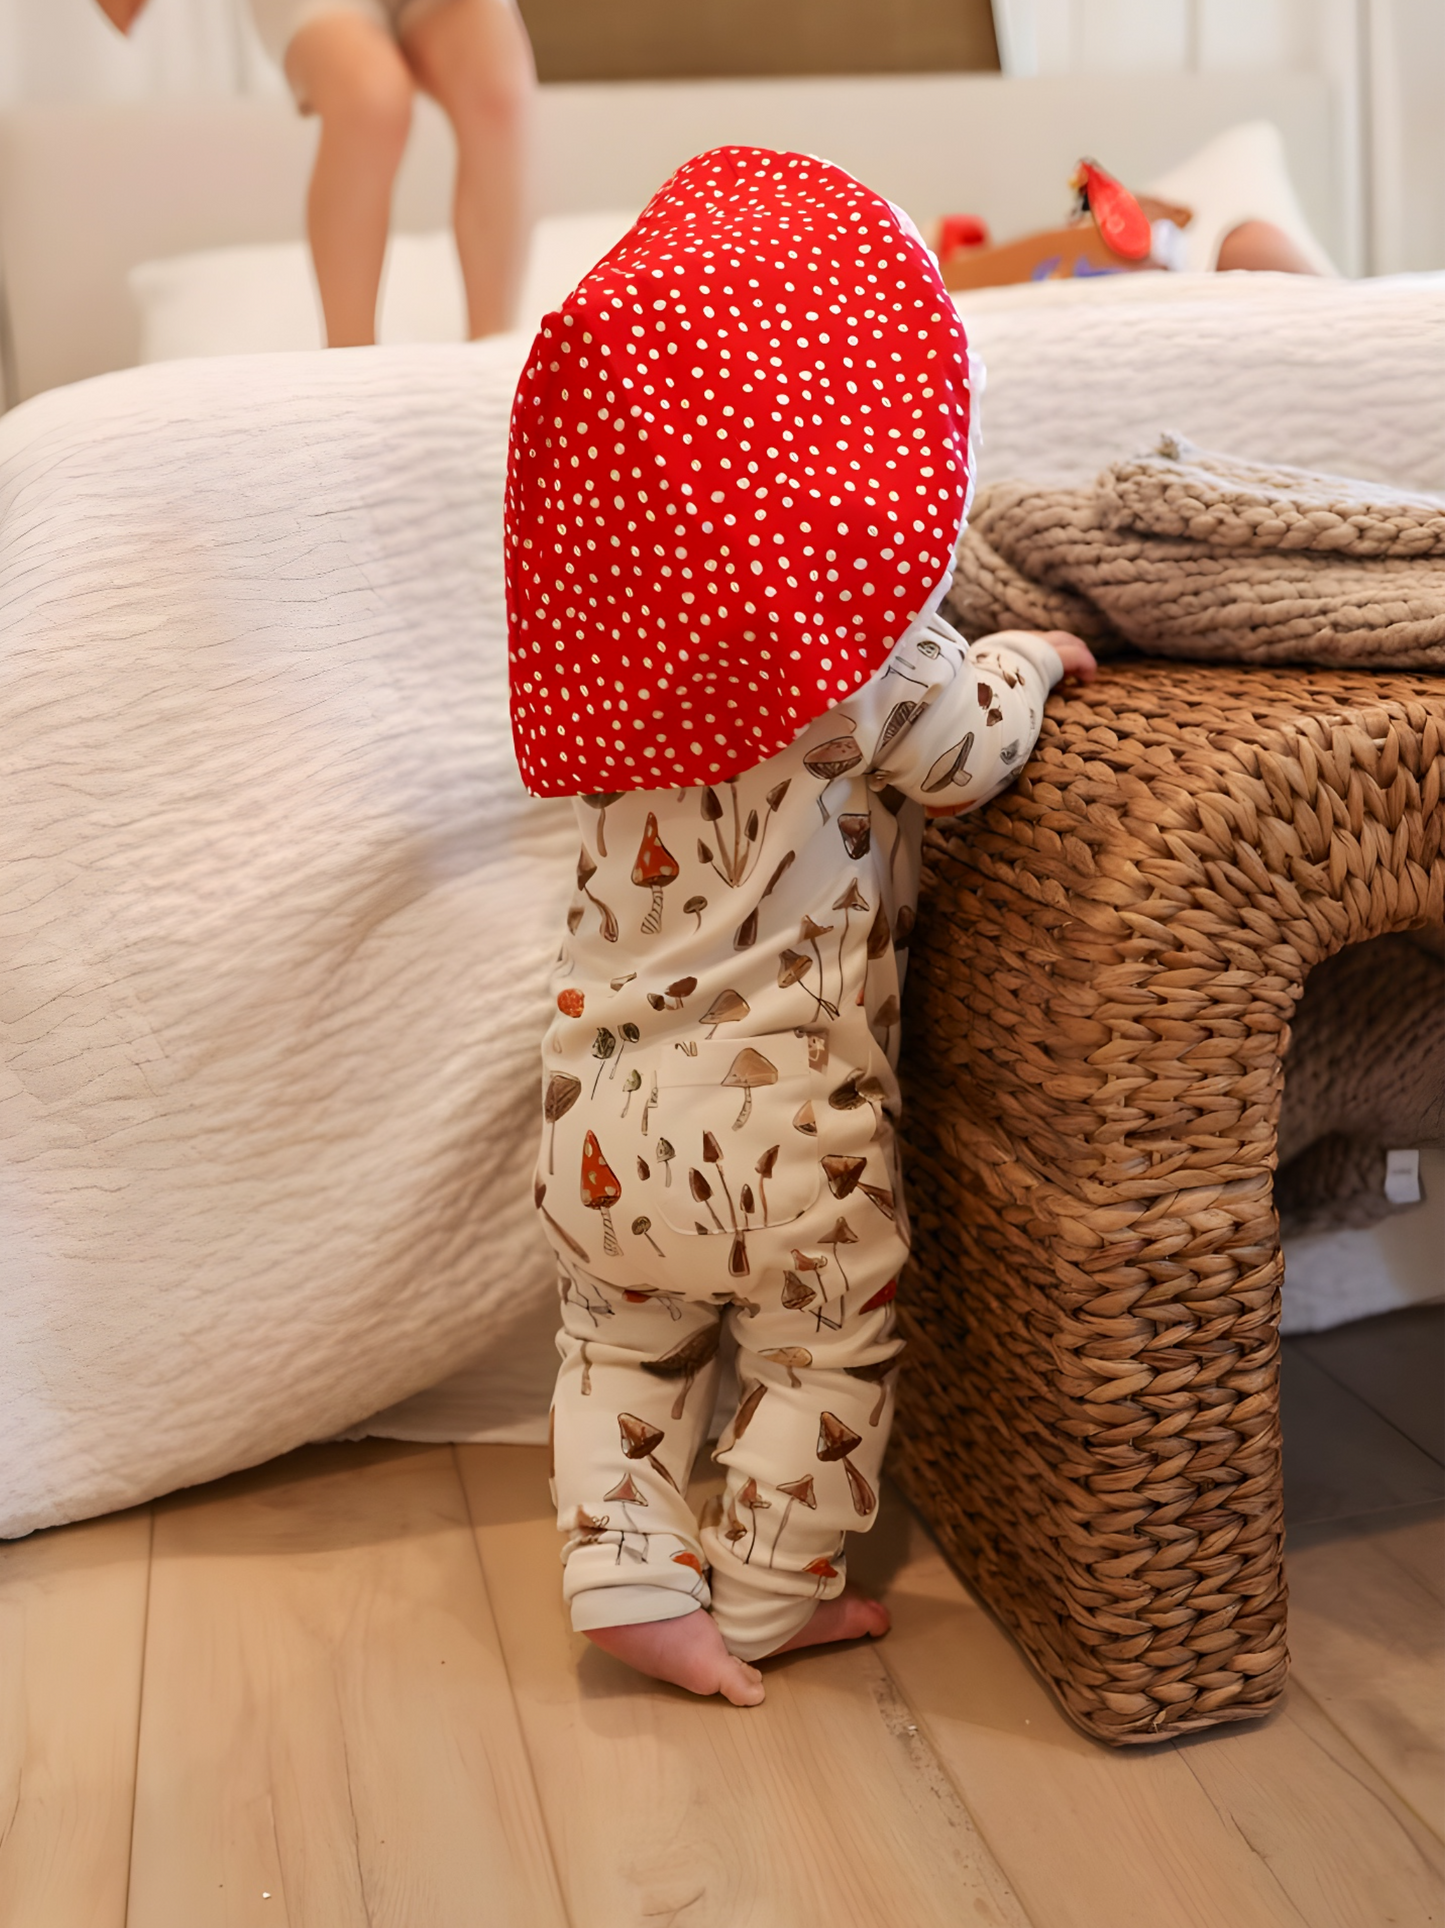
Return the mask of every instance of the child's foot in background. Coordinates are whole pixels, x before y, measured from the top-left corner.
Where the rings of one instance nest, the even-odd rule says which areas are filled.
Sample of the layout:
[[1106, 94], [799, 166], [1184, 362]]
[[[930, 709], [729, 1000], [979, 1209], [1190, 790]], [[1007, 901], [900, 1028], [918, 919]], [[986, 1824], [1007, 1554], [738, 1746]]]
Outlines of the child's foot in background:
[[848, 1585], [836, 1599], [820, 1603], [810, 1620], [789, 1640], [767, 1657], [773, 1657], [807, 1647], [865, 1637], [880, 1637], [888, 1632], [891, 1622], [888, 1610], [881, 1602]]

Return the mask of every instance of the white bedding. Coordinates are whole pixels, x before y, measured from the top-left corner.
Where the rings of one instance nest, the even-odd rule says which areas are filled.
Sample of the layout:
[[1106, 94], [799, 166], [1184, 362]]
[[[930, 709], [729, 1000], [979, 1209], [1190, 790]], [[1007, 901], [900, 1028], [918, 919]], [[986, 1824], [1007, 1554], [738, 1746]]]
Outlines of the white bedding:
[[0, 1128], [0, 1534], [14, 1534], [198, 1481], [346, 1426], [483, 1353], [549, 1296], [552, 1276], [529, 1198], [543, 974], [570, 878], [570, 809], [527, 800], [513, 768], [506, 713], [499, 524], [506, 419], [523, 344], [513, 339], [486, 346], [190, 363], [130, 372], [39, 398], [0, 424], [0, 715], [0, 936], [5, 952]]
[[980, 479], [1023, 477], [1070, 486], [1086, 483], [1107, 463], [1153, 444], [1162, 426], [1176, 428], [1199, 446], [1424, 489], [1445, 491], [1445, 273], [1355, 281], [1284, 275], [1231, 273], [1121, 276], [980, 291], [958, 297], [972, 344], [988, 366]]
[[[533, 1436], [546, 1406], [551, 1272], [529, 1195], [543, 974], [571, 877], [571, 812], [525, 799], [513, 769], [506, 721], [499, 522], [507, 412], [524, 342], [184, 362], [130, 371], [39, 397], [0, 421], [0, 1269], [0, 1535], [127, 1504], [351, 1427], [406, 1437]], [[1171, 427], [1214, 447], [1441, 488], [1445, 461], [1433, 399], [1445, 392], [1445, 282], [1293, 285], [1222, 277], [1167, 293], [1015, 290], [965, 306], [989, 368], [983, 472], [1075, 480]]]

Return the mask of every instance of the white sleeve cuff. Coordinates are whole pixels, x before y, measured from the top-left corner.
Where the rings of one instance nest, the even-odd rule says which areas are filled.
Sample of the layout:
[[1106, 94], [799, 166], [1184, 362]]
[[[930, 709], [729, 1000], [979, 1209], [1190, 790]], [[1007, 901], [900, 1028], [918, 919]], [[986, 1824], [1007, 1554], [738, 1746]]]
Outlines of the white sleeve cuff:
[[977, 639], [973, 647], [993, 647], [1006, 649], [1028, 662], [1042, 677], [1046, 691], [1056, 687], [1064, 675], [1064, 664], [1055, 647], [1037, 633], [1015, 630], [1006, 630]]

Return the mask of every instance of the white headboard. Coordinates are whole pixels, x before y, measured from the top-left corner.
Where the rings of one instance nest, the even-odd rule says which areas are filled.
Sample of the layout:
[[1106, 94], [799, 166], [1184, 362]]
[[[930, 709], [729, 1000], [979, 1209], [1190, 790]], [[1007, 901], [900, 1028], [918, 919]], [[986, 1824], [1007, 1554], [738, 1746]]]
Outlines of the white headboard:
[[[543, 213], [639, 206], [678, 163], [709, 146], [735, 142], [824, 153], [903, 205], [925, 226], [944, 211], [984, 212], [1000, 237], [1060, 219], [1068, 203], [1067, 180], [1080, 154], [1093, 154], [1126, 180], [1141, 185], [1230, 124], [1264, 116], [1279, 125], [1307, 216], [1327, 248], [1336, 251], [1343, 182], [1329, 89], [1314, 76], [1243, 72], [1017, 79], [980, 75], [556, 85], [541, 89], [537, 118], [537, 207]], [[133, 107], [35, 107], [0, 118], [0, 281], [3, 285], [6, 388], [10, 401], [135, 360], [137, 331], [124, 276], [137, 261], [211, 246], [299, 237], [315, 127], [281, 104], [221, 100]], [[404, 232], [437, 229], [447, 224], [451, 168], [450, 134], [436, 110], [423, 101], [396, 197], [395, 222]]]

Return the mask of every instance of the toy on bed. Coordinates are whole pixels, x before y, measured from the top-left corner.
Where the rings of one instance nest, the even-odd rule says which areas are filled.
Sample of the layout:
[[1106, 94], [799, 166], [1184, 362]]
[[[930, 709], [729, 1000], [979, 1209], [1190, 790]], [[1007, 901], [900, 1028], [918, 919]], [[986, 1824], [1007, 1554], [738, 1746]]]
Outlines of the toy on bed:
[[[1065, 225], [1033, 232], [1010, 242], [992, 245], [987, 224], [976, 215], [945, 215], [937, 230], [936, 249], [946, 286], [956, 291], [1026, 282], [1177, 269], [1190, 265], [1183, 236], [1194, 220], [1194, 208], [1151, 192], [1135, 195], [1090, 158], [1080, 160], [1071, 184], [1077, 198], [1073, 214]], [[1244, 269], [1313, 274], [1320, 266], [1279, 221], [1251, 218], [1232, 223], [1220, 237], [1209, 265], [1219, 270]]]
[[[466, 295], [468, 334], [474, 339], [502, 331], [511, 324], [526, 262], [524, 170], [527, 106], [534, 83], [529, 42], [513, 0], [247, 0], [262, 42], [284, 72], [301, 113], [318, 115], [322, 129], [307, 200], [308, 232], [330, 347], [374, 344], [394, 185], [409, 134], [414, 93], [418, 88], [440, 103], [457, 137], [457, 166], [453, 221]], [[146, 0], [97, 0], [113, 25], [128, 33]]]
[[1178, 264], [1177, 235], [1192, 220], [1192, 209], [1148, 196], [1135, 197], [1093, 160], [1083, 159], [1072, 180], [1078, 203], [1070, 221], [1061, 227], [1037, 231], [1006, 244], [991, 245], [987, 225], [976, 216], [946, 216], [939, 227], [936, 248], [946, 285], [954, 291], [1013, 283], [1169, 268]]

